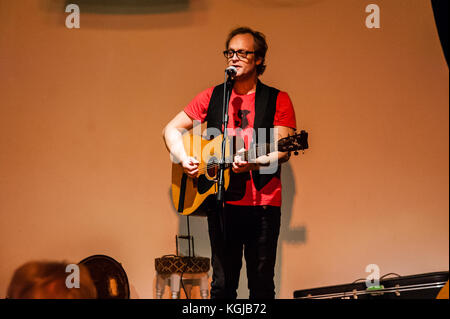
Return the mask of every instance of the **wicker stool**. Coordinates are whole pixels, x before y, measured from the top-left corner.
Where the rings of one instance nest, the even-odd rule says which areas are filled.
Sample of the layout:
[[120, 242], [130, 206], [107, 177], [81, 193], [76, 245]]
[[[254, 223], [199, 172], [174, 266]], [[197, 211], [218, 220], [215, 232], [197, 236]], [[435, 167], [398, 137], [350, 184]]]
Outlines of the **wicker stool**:
[[210, 259], [203, 257], [162, 256], [164, 257], [155, 259], [155, 268], [157, 273], [156, 290], [156, 299], [161, 299], [164, 292], [165, 286], [170, 279], [170, 286], [172, 299], [179, 299], [180, 285], [182, 279], [183, 281], [183, 285], [187, 286], [189, 291], [192, 286], [199, 286], [202, 299], [208, 299], [209, 285], [208, 281], [209, 277], [208, 272], [210, 268]]

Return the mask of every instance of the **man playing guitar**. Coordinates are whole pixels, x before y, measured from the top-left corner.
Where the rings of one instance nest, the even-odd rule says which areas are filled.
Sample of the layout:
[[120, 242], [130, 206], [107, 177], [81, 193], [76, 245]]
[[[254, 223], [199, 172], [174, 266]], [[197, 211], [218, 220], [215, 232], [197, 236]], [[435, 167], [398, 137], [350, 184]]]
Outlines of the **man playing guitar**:
[[[266, 155], [259, 156], [253, 161], [247, 161], [238, 154], [234, 157], [229, 186], [225, 194], [225, 202], [222, 219], [218, 212], [208, 213], [208, 227], [211, 245], [213, 274], [211, 289], [211, 298], [236, 298], [242, 261], [243, 251], [246, 261], [250, 298], [270, 299], [275, 297], [274, 274], [278, 236], [280, 228], [281, 196], [280, 164], [289, 160], [289, 152], [274, 151]], [[264, 129], [271, 129], [276, 140], [293, 135], [296, 128], [295, 114], [292, 103], [287, 93], [262, 84], [258, 78], [265, 71], [265, 56], [268, 49], [264, 34], [245, 27], [241, 27], [231, 31], [227, 38], [224, 54], [228, 66], [234, 66], [237, 70], [234, 80], [234, 86], [230, 97], [228, 126], [230, 135], [237, 134], [242, 138], [247, 150], [257, 137], [255, 133]], [[207, 89], [200, 93], [179, 113], [165, 126], [163, 134], [166, 145], [173, 156], [178, 159], [187, 177], [195, 179], [199, 173], [199, 160], [186, 154], [182, 139], [182, 131], [191, 129], [196, 121], [207, 122], [209, 127], [215, 127], [222, 131], [222, 105], [217, 102], [221, 86], [215, 86]], [[270, 174], [263, 174], [263, 168], [276, 163], [277, 171]]]

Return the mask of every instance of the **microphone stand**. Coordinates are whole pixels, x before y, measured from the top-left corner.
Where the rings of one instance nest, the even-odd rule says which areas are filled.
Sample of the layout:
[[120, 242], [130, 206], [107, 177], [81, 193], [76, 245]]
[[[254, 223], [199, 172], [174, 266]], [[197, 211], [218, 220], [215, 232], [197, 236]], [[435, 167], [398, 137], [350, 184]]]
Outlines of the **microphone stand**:
[[234, 80], [230, 74], [229, 74], [226, 69], [225, 74], [224, 89], [223, 106], [223, 110], [222, 119], [224, 129], [223, 130], [223, 134], [221, 158], [220, 157], [218, 172], [218, 185], [217, 200], [219, 207], [223, 207], [224, 201], [224, 195], [225, 191], [224, 182], [225, 158], [226, 146], [226, 142], [228, 137], [228, 133], [227, 128], [229, 116], [228, 117], [229, 101], [231, 95], [234, 84]]
[[[219, 163], [218, 174], [218, 178], [217, 207], [216, 211], [218, 215], [217, 221], [219, 225], [221, 241], [220, 247], [226, 251], [227, 243], [227, 231], [225, 226], [226, 222], [225, 206], [224, 204], [225, 200], [224, 197], [225, 193], [224, 178], [224, 173], [226, 164], [225, 161], [226, 143], [228, 135], [228, 130], [227, 130], [229, 115], [228, 117], [229, 102], [232, 91], [234, 84], [234, 78], [235, 73], [229, 73], [226, 69], [225, 74], [224, 88], [223, 105], [223, 112], [222, 116], [223, 122], [223, 130], [222, 151]], [[227, 259], [223, 260], [225, 270], [229, 267]], [[227, 272], [226, 270], [225, 277], [228, 277]], [[228, 281], [229, 277], [225, 280]], [[220, 258], [224, 258], [223, 256]]]

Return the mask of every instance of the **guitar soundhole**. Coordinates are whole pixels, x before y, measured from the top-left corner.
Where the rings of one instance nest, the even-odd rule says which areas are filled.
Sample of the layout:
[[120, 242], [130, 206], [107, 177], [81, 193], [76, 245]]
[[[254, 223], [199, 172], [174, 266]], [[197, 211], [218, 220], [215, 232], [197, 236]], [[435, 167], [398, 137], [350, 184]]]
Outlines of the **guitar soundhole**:
[[218, 162], [216, 158], [215, 157], [211, 157], [207, 165], [207, 175], [208, 179], [215, 179], [218, 169]]

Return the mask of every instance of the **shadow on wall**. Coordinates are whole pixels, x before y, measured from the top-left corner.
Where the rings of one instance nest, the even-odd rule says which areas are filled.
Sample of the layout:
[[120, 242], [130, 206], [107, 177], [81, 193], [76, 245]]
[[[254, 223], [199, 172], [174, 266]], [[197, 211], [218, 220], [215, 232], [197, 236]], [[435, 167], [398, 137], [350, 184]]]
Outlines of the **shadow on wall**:
[[65, 8], [70, 4], [74, 4], [78, 5], [80, 12], [80, 29], [112, 29], [116, 30], [139, 29], [157, 29], [179, 27], [186, 27], [194, 25], [203, 24], [206, 18], [202, 13], [205, 12], [206, 6], [205, 0], [102, 0], [39, 0], [39, 8], [43, 11], [54, 14], [55, 20], [51, 22], [64, 26], [64, 19], [62, 24], [61, 19], [66, 17], [72, 12], [66, 13]]
[[[290, 224], [293, 208], [293, 202], [296, 191], [295, 181], [290, 163], [283, 164], [281, 177], [283, 182], [282, 195], [283, 202], [280, 233], [278, 242], [277, 259], [275, 270], [275, 278], [276, 296], [279, 296], [282, 279], [282, 264], [283, 250], [282, 252], [283, 243], [287, 242], [297, 244], [301, 244], [306, 242], [306, 230], [304, 226], [291, 228]], [[196, 256], [211, 258], [210, 246], [207, 221], [206, 217], [193, 216], [189, 218], [190, 233], [194, 238]], [[238, 291], [238, 298], [243, 299], [247, 299], [249, 295], [247, 279], [245, 259], [244, 258], [241, 270], [240, 281]], [[187, 224], [187, 217], [179, 215], [173, 207], [174, 213], [178, 214], [179, 222], [178, 235], [188, 235]], [[188, 246], [186, 240], [179, 242], [179, 253], [188, 256]], [[171, 190], [169, 190], [169, 198], [171, 198]], [[212, 269], [209, 274], [212, 275]], [[175, 235], [174, 237], [174, 245], [175, 243]]]
[[[290, 162], [288, 162], [282, 166], [282, 172], [281, 176], [282, 184], [282, 207], [280, 236], [278, 241], [277, 260], [275, 271], [275, 275], [276, 295], [279, 295], [281, 284], [281, 276], [283, 251], [282, 247], [285, 242], [293, 244], [303, 244], [307, 242], [306, 229], [304, 226], [296, 227], [290, 227], [293, 209], [294, 195], [300, 192], [299, 187], [295, 185], [295, 180]], [[290, 258], [284, 256], [285, 261]]]

